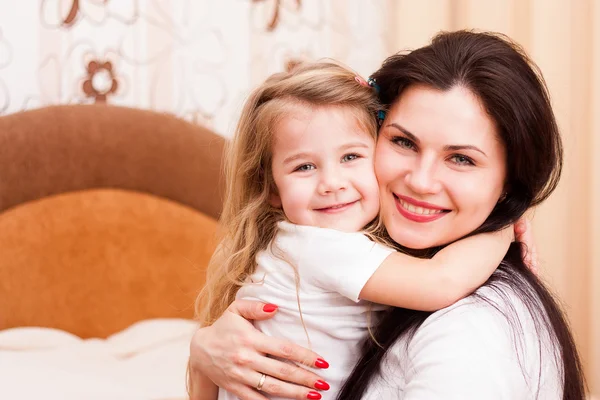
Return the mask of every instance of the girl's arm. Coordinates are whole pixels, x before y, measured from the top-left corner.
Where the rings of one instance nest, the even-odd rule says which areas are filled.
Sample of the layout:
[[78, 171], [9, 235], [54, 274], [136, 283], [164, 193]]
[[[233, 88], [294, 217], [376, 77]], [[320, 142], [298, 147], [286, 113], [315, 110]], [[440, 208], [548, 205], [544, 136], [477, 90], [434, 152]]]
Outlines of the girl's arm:
[[539, 262], [535, 242], [533, 235], [531, 224], [527, 218], [523, 216], [514, 224], [515, 241], [520, 242], [522, 251], [521, 253], [525, 265], [529, 267], [532, 272], [537, 275], [539, 274]]
[[427, 311], [433, 311], [447, 307], [472, 293], [488, 279], [503, 259], [513, 238], [512, 227], [498, 232], [480, 234], [460, 240], [444, 248], [431, 259], [421, 259], [397, 252], [388, 256], [367, 282], [360, 293], [360, 298], [374, 302], [399, 307]]

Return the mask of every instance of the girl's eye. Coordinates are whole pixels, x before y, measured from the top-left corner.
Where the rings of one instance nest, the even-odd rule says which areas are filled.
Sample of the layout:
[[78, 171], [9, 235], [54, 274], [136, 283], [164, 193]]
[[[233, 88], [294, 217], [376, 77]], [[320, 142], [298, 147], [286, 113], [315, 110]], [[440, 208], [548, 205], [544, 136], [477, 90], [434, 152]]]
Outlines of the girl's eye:
[[359, 158], [360, 156], [356, 154], [347, 154], [342, 157], [342, 162], [347, 162], [355, 160]]
[[415, 148], [415, 144], [409, 139], [404, 137], [398, 136], [394, 136], [391, 140], [393, 143], [403, 148], [409, 149], [413, 149]]
[[304, 172], [309, 171], [315, 169], [315, 166], [312, 164], [302, 164], [295, 169], [294, 172], [297, 171]]
[[468, 157], [463, 155], [458, 154], [452, 156], [451, 159], [455, 164], [460, 165], [475, 165], [475, 164], [472, 159]]

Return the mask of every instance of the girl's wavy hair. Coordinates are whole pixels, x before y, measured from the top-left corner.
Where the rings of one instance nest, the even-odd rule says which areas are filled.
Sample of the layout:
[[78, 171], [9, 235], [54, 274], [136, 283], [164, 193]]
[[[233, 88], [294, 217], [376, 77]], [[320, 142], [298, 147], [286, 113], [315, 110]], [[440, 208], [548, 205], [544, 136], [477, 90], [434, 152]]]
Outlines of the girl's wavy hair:
[[[226, 179], [226, 195], [220, 222], [220, 245], [209, 263], [206, 285], [197, 298], [196, 315], [203, 326], [212, 324], [234, 300], [238, 289], [255, 270], [255, 257], [259, 251], [265, 249], [273, 239], [276, 231], [276, 223], [284, 218], [283, 211], [270, 205], [269, 196], [277, 190], [274, 184], [271, 168], [272, 157], [271, 150], [278, 123], [284, 118], [293, 114], [298, 107], [334, 107], [341, 106], [351, 110], [358, 124], [376, 139], [377, 131], [376, 114], [380, 107], [375, 90], [358, 82], [356, 73], [334, 62], [323, 62], [300, 64], [288, 72], [274, 74], [250, 94], [244, 106], [235, 134], [227, 150], [225, 171]], [[381, 230], [381, 224], [377, 221], [371, 224], [369, 231], [372, 235]]]

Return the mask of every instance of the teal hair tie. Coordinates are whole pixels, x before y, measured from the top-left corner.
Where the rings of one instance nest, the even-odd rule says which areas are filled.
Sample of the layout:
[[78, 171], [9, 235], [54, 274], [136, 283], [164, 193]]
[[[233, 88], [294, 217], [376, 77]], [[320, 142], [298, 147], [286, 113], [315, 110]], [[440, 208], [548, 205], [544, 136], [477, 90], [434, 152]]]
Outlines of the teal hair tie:
[[379, 94], [380, 90], [380, 86], [376, 83], [375, 79], [371, 77], [369, 77], [368, 82], [367, 80], [368, 85], [374, 88], [377, 94]]
[[386, 116], [386, 112], [383, 110], [378, 110], [377, 115], [378, 124], [381, 125], [383, 122]]

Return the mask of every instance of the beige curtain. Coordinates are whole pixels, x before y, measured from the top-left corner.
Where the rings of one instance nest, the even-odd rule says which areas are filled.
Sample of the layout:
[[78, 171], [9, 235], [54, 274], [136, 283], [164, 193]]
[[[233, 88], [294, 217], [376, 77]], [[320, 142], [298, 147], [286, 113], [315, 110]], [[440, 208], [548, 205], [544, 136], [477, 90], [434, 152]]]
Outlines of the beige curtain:
[[543, 278], [553, 287], [563, 303], [573, 328], [583, 359], [591, 392], [600, 397], [600, 275], [600, 128], [600, 0], [584, 0], [390, 0], [393, 9], [387, 22], [392, 38], [390, 52], [405, 48], [412, 48], [425, 44], [436, 31], [466, 28], [498, 31], [506, 34], [522, 44], [542, 70], [550, 90], [554, 107], [562, 131], [565, 148], [565, 167], [560, 186], [550, 199], [532, 214], [535, 235], [539, 248]]

